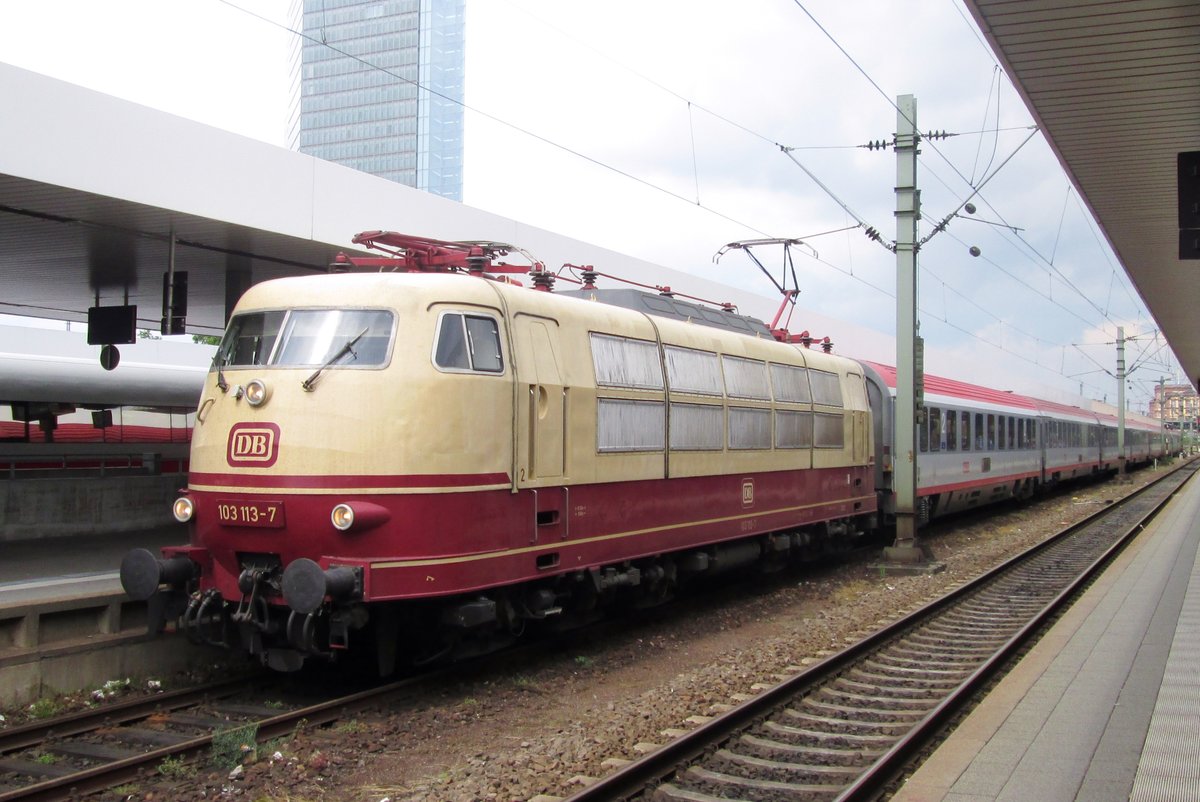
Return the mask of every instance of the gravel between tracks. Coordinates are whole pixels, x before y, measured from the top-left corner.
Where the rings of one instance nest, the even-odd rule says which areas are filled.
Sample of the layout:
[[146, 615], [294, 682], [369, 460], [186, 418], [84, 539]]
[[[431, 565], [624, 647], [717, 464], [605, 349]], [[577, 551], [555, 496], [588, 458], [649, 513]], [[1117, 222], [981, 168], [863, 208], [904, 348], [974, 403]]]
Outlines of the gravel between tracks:
[[943, 526], [927, 539], [946, 571], [933, 575], [881, 577], [868, 561], [857, 561], [742, 586], [741, 595], [728, 588], [686, 603], [682, 610], [629, 623], [622, 634], [603, 644], [577, 642], [519, 669], [482, 669], [472, 678], [437, 687], [430, 695], [324, 729], [306, 730], [260, 751], [257, 761], [242, 767], [234, 778], [205, 766], [191, 776], [155, 777], [104, 795], [105, 800], [187, 800], [236, 798], [256, 801], [455, 802], [530, 800], [541, 794], [568, 797], [585, 777], [607, 774], [606, 760], [638, 758], [640, 744], [663, 743], [666, 729], [689, 727], [688, 718], [737, 701], [738, 695], [755, 693], [755, 683], [774, 683], [791, 667], [804, 665], [941, 594], [1159, 475], [1147, 469], [1133, 475], [1131, 484], [1106, 483], [1076, 489], [1033, 507], [1004, 507], [991, 517]]

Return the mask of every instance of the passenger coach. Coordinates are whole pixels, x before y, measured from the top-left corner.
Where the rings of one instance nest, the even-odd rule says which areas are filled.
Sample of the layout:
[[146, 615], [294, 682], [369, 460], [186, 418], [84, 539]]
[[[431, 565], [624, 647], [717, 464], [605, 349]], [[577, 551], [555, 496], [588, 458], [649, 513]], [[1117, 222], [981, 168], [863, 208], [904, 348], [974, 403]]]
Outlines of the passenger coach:
[[[924, 376], [924, 419], [917, 427], [918, 476], [917, 499], [919, 516], [923, 520], [1011, 498], [1026, 499], [1042, 488], [1061, 482], [1115, 472], [1121, 468], [1116, 416], [934, 376]], [[1127, 412], [1125, 426], [1125, 464], [1141, 464], [1171, 452], [1171, 442], [1161, 434], [1158, 421]], [[893, 422], [896, 375], [895, 367], [865, 362], [873, 406], [879, 398], [875, 438], [884, 443], [894, 442]], [[876, 486], [891, 489], [890, 453], [877, 466]], [[884, 493], [884, 505], [891, 514], [894, 497]]]

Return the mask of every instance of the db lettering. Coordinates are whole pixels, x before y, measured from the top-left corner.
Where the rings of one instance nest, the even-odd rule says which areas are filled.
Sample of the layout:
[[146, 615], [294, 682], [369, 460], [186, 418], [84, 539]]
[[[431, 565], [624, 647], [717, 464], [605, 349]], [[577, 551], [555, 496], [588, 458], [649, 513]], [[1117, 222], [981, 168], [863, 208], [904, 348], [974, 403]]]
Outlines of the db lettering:
[[232, 466], [238, 466], [264, 468], [272, 466], [278, 457], [279, 445], [279, 427], [272, 423], [257, 423], [253, 424], [236, 424], [229, 433], [227, 449], [227, 462]]
[[269, 454], [270, 436], [266, 433], [242, 433], [235, 436], [233, 453], [237, 457], [265, 457]]

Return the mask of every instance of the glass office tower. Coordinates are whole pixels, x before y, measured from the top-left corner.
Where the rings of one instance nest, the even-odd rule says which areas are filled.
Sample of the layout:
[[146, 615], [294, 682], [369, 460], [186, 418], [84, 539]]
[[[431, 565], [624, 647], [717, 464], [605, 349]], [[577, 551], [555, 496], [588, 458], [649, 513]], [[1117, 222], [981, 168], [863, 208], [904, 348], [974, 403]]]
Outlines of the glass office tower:
[[290, 147], [311, 155], [456, 200], [462, 199], [464, 46], [465, 0], [296, 0], [291, 8], [295, 27], [305, 35], [297, 38], [292, 54], [293, 98], [289, 130]]

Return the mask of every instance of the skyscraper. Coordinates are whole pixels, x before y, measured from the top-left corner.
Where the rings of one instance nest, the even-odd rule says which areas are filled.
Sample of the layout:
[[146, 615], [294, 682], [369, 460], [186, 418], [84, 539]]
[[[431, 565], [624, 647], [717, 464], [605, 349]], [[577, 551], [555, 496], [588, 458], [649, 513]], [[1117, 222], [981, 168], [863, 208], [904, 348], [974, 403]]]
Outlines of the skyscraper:
[[456, 200], [462, 199], [465, 0], [294, 0], [292, 16], [302, 32], [292, 53], [293, 99], [289, 131], [290, 147], [311, 155]]

